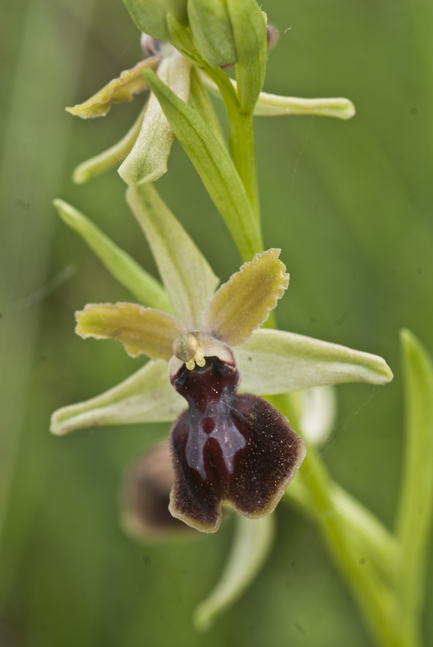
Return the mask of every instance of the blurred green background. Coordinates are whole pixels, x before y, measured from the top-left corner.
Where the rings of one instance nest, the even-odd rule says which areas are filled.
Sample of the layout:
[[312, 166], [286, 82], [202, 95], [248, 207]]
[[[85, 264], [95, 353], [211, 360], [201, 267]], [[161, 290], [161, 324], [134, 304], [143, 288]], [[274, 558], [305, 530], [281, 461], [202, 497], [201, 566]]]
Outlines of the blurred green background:
[[[0, 11], [1, 109], [0, 245], [2, 274], [0, 281], [0, 534], [0, 646], [5, 647], [168, 647], [177, 646], [272, 647], [367, 647], [371, 643], [350, 596], [327, 557], [314, 527], [284, 504], [277, 509], [278, 539], [267, 565], [245, 596], [204, 635], [196, 634], [190, 625], [193, 609], [216, 583], [230, 544], [234, 521], [229, 520], [217, 535], [201, 537], [192, 542], [138, 545], [124, 535], [118, 526], [118, 491], [126, 467], [140, 451], [168, 433], [168, 424], [80, 431], [62, 439], [49, 436], [49, 416], [55, 408], [96, 395], [132, 373], [142, 362], [127, 357], [120, 345], [76, 338], [73, 312], [88, 303], [131, 299], [116, 283], [82, 242], [59, 221], [50, 202], [59, 196], [83, 211], [149, 270], [156, 272], [149, 250], [124, 202], [124, 186], [115, 170], [79, 188], [70, 181], [74, 166], [120, 139], [140, 109], [142, 101], [114, 107], [107, 118], [84, 122], [64, 113], [64, 106], [79, 103], [140, 58], [139, 35], [120, 0], [3, 0]], [[404, 416], [398, 331], [406, 325], [433, 351], [433, 183], [433, 144], [431, 6], [421, 0], [267, 0], [262, 7], [281, 32], [278, 46], [270, 55], [266, 88], [270, 92], [300, 96], [346, 96], [355, 102], [358, 115], [348, 122], [316, 117], [257, 118], [256, 127], [265, 246], [279, 246], [291, 276], [290, 287], [277, 312], [280, 327], [382, 355], [396, 373], [389, 386], [349, 385], [338, 387], [339, 417], [332, 437], [322, 453], [334, 477], [392, 527], [400, 477]], [[187, 157], [176, 142], [169, 164], [169, 173], [158, 182], [158, 189], [208, 258], [216, 273], [225, 281], [241, 262], [224, 226]], [[424, 630], [426, 645], [433, 644], [433, 564], [429, 571]]]

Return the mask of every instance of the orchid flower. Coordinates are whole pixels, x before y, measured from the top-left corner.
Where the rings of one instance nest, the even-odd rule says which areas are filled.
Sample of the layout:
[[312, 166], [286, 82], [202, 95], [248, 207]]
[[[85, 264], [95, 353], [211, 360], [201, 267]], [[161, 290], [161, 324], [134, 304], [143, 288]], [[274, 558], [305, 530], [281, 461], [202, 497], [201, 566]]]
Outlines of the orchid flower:
[[[65, 109], [71, 114], [85, 119], [106, 116], [113, 104], [129, 102], [150, 87], [143, 73], [147, 69], [156, 71], [158, 77], [179, 97], [190, 104], [208, 123], [220, 139], [224, 139], [219, 122], [213, 110], [206, 88], [221, 97], [217, 86], [210, 76], [212, 69], [205, 61], [196, 57], [193, 61], [180, 53], [169, 42], [141, 33], [141, 43], [144, 59], [138, 62], [133, 68], [123, 71], [89, 99], [82, 103]], [[74, 171], [73, 178], [75, 182], [81, 184], [119, 164], [118, 173], [128, 185], [140, 185], [155, 181], [167, 171], [168, 160], [175, 135], [155, 95], [151, 91], [134, 124], [121, 140], [105, 151], [79, 165]], [[254, 116], [315, 115], [349, 119], [356, 113], [352, 102], [344, 98], [306, 99], [286, 97], [260, 92], [253, 110]], [[275, 45], [277, 31], [268, 25], [268, 50]], [[215, 62], [224, 63], [223, 59]], [[198, 23], [195, 32], [197, 37]]]
[[[128, 188], [127, 200], [147, 237], [175, 314], [153, 307], [156, 301], [154, 294], [144, 305], [127, 303], [88, 305], [77, 315], [77, 332], [80, 336], [119, 340], [131, 356], [148, 355], [151, 361], [123, 383], [92, 400], [60, 409], [53, 416], [51, 430], [59, 435], [84, 427], [143, 422], [177, 420], [170, 432], [175, 480], [171, 498], [171, 513], [197, 529], [216, 532], [221, 521], [221, 506], [227, 502], [239, 512], [253, 518], [263, 516], [273, 510], [306, 453], [303, 442], [290, 427], [286, 419], [265, 400], [257, 396], [278, 394], [313, 386], [355, 381], [383, 384], [393, 377], [386, 363], [379, 357], [299, 335], [260, 327], [286, 290], [289, 278], [279, 257], [279, 250], [271, 249], [255, 256], [215, 292], [218, 280], [199, 250], [151, 185]], [[106, 240], [98, 236], [83, 215], [61, 201], [55, 203], [61, 216], [79, 231], [113, 272], [112, 251], [108, 254]]]

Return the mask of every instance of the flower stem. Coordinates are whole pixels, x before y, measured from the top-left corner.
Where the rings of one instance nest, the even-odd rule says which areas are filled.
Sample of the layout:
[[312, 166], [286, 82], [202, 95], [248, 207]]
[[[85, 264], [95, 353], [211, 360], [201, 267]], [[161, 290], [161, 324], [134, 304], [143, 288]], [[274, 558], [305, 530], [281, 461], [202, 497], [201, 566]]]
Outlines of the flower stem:
[[242, 114], [236, 109], [230, 110], [228, 112], [229, 133], [231, 154], [236, 167], [244, 185], [258, 222], [260, 223], [260, 213], [259, 196], [256, 166], [253, 115], [248, 115]]
[[[404, 632], [396, 612], [397, 600], [393, 590], [353, 544], [344, 522], [336, 507], [333, 496], [333, 483], [323, 462], [312, 447], [308, 447], [308, 451], [300, 470], [301, 481], [307, 492], [314, 510], [314, 516], [333, 560], [351, 589], [376, 642], [379, 647], [420, 647], [420, 642], [415, 626], [406, 626]], [[294, 411], [288, 394], [272, 397], [273, 404], [296, 425]]]
[[259, 227], [261, 223], [255, 149], [253, 113], [246, 114], [241, 111], [239, 100], [235, 87], [227, 76], [222, 70], [218, 70], [206, 68], [206, 72], [218, 87], [225, 104], [227, 114], [231, 155], [254, 211]]

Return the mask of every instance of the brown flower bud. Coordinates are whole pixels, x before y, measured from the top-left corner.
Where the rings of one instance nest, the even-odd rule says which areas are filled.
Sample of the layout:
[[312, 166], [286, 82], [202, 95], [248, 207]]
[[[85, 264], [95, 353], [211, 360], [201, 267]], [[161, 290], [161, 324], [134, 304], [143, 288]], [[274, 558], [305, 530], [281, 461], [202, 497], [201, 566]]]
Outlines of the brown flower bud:
[[144, 453], [131, 467], [126, 476], [122, 497], [122, 522], [126, 531], [137, 539], [157, 538], [170, 533], [187, 533], [193, 530], [184, 523], [171, 515], [168, 508], [170, 492], [174, 482], [174, 475], [168, 442], [162, 442]]

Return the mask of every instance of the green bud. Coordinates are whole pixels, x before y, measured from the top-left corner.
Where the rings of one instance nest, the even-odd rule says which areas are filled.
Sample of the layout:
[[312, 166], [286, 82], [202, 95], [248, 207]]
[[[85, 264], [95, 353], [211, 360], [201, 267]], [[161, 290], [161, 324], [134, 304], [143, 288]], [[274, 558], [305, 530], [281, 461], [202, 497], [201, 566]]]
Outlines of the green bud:
[[213, 67], [219, 67], [236, 63], [237, 59], [235, 44], [226, 0], [188, 0], [188, 15], [191, 31], [200, 53], [207, 62]]
[[237, 56], [236, 74], [241, 111], [247, 113], [251, 113], [258, 99], [264, 83], [267, 58], [267, 41], [266, 16], [262, 13], [256, 0], [227, 0], [227, 5], [234, 37]]
[[167, 26], [166, 19], [167, 14], [171, 13], [184, 26], [188, 25], [187, 8], [187, 0], [124, 0], [124, 3], [137, 27], [143, 32], [155, 38], [163, 40], [171, 40]]

